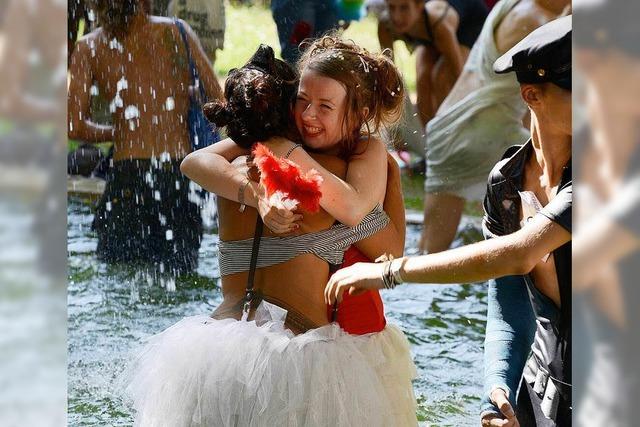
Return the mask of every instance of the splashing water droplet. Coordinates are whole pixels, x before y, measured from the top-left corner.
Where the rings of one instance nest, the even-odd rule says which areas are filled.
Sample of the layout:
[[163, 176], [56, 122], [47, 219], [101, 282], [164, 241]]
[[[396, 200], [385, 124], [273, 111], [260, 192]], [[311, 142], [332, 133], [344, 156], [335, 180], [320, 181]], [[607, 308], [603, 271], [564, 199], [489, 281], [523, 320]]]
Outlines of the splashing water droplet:
[[160, 163], [169, 162], [171, 162], [171, 157], [170, 153], [165, 151], [160, 154], [160, 160], [159, 158]]
[[117, 82], [117, 92], [121, 91], [125, 89], [128, 89], [128, 82], [124, 76]]
[[165, 103], [165, 107], [167, 111], [171, 111], [174, 110], [175, 106], [175, 102], [173, 97], [170, 96], [166, 98]]
[[176, 284], [175, 279], [171, 278], [167, 280], [166, 284], [166, 288], [168, 292], [175, 292], [176, 290]]
[[109, 45], [110, 49], [118, 50], [121, 54], [124, 50], [124, 48], [120, 42], [114, 37], [111, 41], [110, 39]]
[[167, 229], [165, 235], [166, 233], [165, 237], [167, 241], [169, 241], [173, 240], [173, 233], [171, 229]]
[[132, 119], [140, 117], [140, 113], [138, 108], [134, 105], [130, 105], [125, 108], [124, 114], [125, 120], [132, 120]]

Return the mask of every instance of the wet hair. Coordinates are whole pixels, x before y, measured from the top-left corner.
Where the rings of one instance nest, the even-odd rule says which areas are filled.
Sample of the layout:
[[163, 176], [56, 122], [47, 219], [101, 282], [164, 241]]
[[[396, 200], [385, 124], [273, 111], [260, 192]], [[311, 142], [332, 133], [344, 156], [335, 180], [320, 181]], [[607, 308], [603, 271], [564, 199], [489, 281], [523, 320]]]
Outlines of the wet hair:
[[242, 68], [230, 70], [225, 83], [224, 100], [211, 102], [204, 105], [203, 110], [208, 120], [220, 127], [226, 126], [227, 135], [239, 146], [249, 149], [255, 142], [264, 141], [276, 135], [290, 139], [298, 139], [290, 114], [292, 105], [298, 86], [297, 74], [288, 64], [275, 58], [273, 49], [265, 45], [261, 45], [253, 56]]
[[91, 3], [96, 12], [98, 18], [98, 22], [103, 28], [107, 34], [115, 37], [124, 36], [128, 33], [129, 25], [133, 17], [141, 10], [148, 14], [151, 12], [151, 0], [121, 0], [117, 1], [109, 0], [92, 0]]
[[311, 42], [303, 42], [300, 49], [306, 49], [299, 61], [299, 71], [309, 70], [342, 83], [346, 90], [346, 109], [342, 124], [346, 133], [342, 141], [340, 155], [347, 159], [354, 154], [359, 139], [364, 136], [369, 137], [379, 131], [381, 127], [390, 125], [401, 118], [403, 111], [405, 90], [403, 81], [400, 73], [390, 58], [390, 51], [386, 50], [382, 53], [372, 53], [350, 41], [343, 40], [333, 35], [328, 35]]

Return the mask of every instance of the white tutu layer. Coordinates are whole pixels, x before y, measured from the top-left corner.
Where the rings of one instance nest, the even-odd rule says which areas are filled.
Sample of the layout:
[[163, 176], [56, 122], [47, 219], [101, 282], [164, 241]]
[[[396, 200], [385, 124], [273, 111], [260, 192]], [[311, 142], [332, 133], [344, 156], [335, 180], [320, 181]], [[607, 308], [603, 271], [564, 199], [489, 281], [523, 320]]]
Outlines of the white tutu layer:
[[[357, 336], [348, 334], [333, 323], [296, 336], [284, 328], [283, 321], [238, 321], [231, 319], [218, 320], [202, 315], [185, 318], [161, 333], [153, 336], [134, 362], [123, 374], [124, 387], [136, 411], [136, 426], [263, 426], [267, 427], [284, 426], [417, 426], [416, 406], [411, 381], [417, 374], [409, 352], [409, 343], [397, 327], [389, 325], [380, 333]], [[261, 310], [282, 310], [267, 303]]]

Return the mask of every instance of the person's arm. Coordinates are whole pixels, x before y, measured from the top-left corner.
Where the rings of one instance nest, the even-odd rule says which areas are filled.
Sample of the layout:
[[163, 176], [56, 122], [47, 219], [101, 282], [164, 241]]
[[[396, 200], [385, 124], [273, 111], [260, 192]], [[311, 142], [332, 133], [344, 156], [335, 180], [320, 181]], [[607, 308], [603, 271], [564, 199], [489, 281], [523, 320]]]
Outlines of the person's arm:
[[68, 134], [69, 138], [90, 142], [99, 142], [112, 141], [114, 136], [114, 126], [99, 124], [91, 120], [91, 102], [89, 89], [93, 83], [93, 77], [90, 63], [91, 51], [87, 38], [85, 37], [78, 42], [72, 54], [70, 69], [70, 75], [68, 93]]
[[431, 95], [432, 85], [432, 73], [436, 60], [436, 54], [432, 47], [423, 46], [419, 46], [415, 48], [416, 62], [416, 78], [417, 100], [417, 108], [420, 120], [423, 127], [435, 116], [435, 110]]
[[186, 21], [180, 20], [186, 31], [188, 41], [192, 58], [196, 66], [200, 78], [200, 82], [204, 87], [208, 100], [202, 100], [203, 103], [208, 101], [219, 100], [223, 98], [223, 92], [215, 75], [213, 67], [208, 58], [203, 48], [199, 39], [196, 34]]
[[456, 31], [451, 22], [451, 18], [447, 16], [440, 22], [434, 25], [433, 31], [434, 37], [434, 42], [441, 55], [451, 64], [456, 80], [462, 72], [464, 65], [464, 61], [460, 44], [457, 38]]
[[[538, 215], [520, 230], [511, 234], [438, 253], [414, 257], [405, 257], [393, 262], [399, 264], [399, 273], [404, 282], [437, 284], [468, 283], [486, 281], [490, 279], [512, 275], [524, 275], [529, 273], [544, 256], [571, 240], [571, 233], [564, 228], [543, 215]], [[332, 304], [337, 297], [340, 301], [345, 291], [353, 292], [359, 289], [383, 289], [384, 285], [382, 278], [385, 264], [360, 263], [339, 271], [333, 275], [325, 290], [326, 303]]]
[[[340, 222], [348, 226], [356, 226], [384, 197], [387, 180], [387, 152], [382, 140], [372, 137], [366, 142], [360, 142], [363, 152], [352, 156], [349, 160], [347, 173], [345, 179], [341, 179], [324, 168], [302, 149], [296, 149], [290, 154], [289, 159], [300, 166], [304, 172], [314, 168], [324, 178], [320, 188], [322, 195], [319, 205]], [[275, 139], [265, 144], [278, 156], [285, 156], [294, 145], [291, 141], [284, 139]]]
[[530, 349], [535, 329], [535, 320], [528, 297], [526, 285], [522, 276], [507, 276], [489, 282], [487, 301], [487, 320], [484, 345], [484, 391], [481, 400], [481, 411], [482, 425], [508, 425], [501, 421], [505, 417], [510, 421], [514, 419], [514, 413], [516, 393]]
[[573, 266], [574, 275], [573, 286], [575, 290], [584, 291], [599, 283], [599, 273], [615, 264], [620, 260], [640, 249], [640, 239], [627, 228], [615, 222], [613, 218], [603, 215], [582, 226], [582, 230], [589, 230], [579, 232], [572, 244]]
[[248, 150], [239, 146], [232, 140], [228, 138], [208, 147], [193, 152], [186, 156], [181, 163], [180, 167], [183, 174], [206, 190], [226, 199], [243, 203], [248, 206], [257, 208], [266, 225], [275, 233], [284, 234], [292, 231], [298, 227], [295, 223], [303, 217], [288, 210], [269, 205], [269, 199], [264, 197], [261, 186], [257, 183], [249, 180], [247, 176], [236, 168], [231, 162], [238, 157], [250, 154]]
[[406, 233], [406, 221], [403, 196], [401, 185], [400, 169], [394, 158], [388, 153], [388, 161], [387, 184], [383, 208], [390, 219], [390, 223], [382, 230], [370, 237], [356, 243], [356, 247], [371, 260], [373, 260], [384, 254], [389, 254], [396, 258], [403, 257]]
[[[180, 169], [183, 174], [206, 190], [226, 199], [238, 202], [240, 188], [246, 184], [247, 177], [230, 163], [238, 157], [250, 154], [248, 150], [241, 148], [230, 137], [207, 147], [195, 151], [187, 155], [181, 162]], [[245, 202], [248, 206], [257, 207], [257, 201], [252, 191], [245, 191]]]
[[[516, 393], [535, 330], [535, 321], [528, 298], [526, 284], [522, 276], [506, 276], [489, 282], [487, 301], [487, 318], [484, 347], [484, 384], [480, 407], [481, 426], [494, 426], [513, 427], [517, 425], [514, 410]], [[506, 234], [498, 207], [501, 206], [493, 189], [493, 183], [501, 181], [505, 179], [499, 172], [501, 163], [499, 163], [489, 175], [486, 194], [483, 202], [484, 212], [482, 226], [485, 240]]]

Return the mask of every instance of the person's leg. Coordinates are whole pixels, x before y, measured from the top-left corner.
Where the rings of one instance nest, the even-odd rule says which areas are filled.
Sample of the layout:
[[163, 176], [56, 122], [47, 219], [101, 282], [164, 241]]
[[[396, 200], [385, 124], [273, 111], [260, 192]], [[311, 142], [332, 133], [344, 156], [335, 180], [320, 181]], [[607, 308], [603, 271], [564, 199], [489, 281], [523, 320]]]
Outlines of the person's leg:
[[465, 199], [452, 194], [442, 193], [426, 193], [424, 205], [424, 221], [420, 244], [420, 250], [427, 253], [431, 253], [440, 252], [448, 249], [455, 237], [460, 220], [464, 207]]
[[434, 66], [431, 77], [433, 89], [431, 93], [434, 110], [436, 112], [453, 87], [456, 81], [451, 64], [442, 56], [440, 56]]
[[338, 26], [338, 13], [335, 1], [333, 0], [315, 0], [314, 5], [314, 16], [313, 37], [317, 38], [322, 36], [328, 32], [337, 28]]
[[434, 117], [435, 111], [432, 100], [433, 84], [432, 76], [433, 68], [438, 58], [437, 52], [431, 46], [419, 46], [415, 48], [416, 68], [417, 111], [422, 127], [426, 126], [429, 120]]
[[293, 66], [295, 64], [300, 55], [298, 48], [298, 42], [310, 36], [312, 31], [311, 24], [301, 19], [304, 4], [290, 0], [274, 0], [271, 4], [272, 15], [277, 27], [278, 36], [281, 49], [281, 58]]

